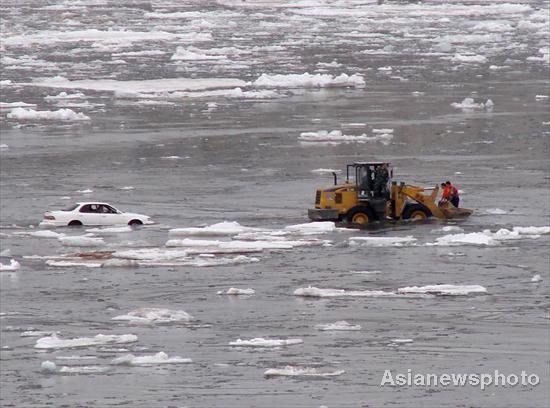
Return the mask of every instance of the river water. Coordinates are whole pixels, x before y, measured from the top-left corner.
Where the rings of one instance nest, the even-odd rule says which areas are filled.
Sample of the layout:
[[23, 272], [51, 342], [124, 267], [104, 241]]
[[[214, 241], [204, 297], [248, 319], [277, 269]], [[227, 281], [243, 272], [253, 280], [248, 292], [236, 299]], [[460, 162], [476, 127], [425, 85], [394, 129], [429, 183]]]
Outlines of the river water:
[[[13, 258], [21, 267], [1, 271], [1, 405], [7, 407], [324, 407], [546, 407], [549, 403], [549, 217], [548, 2], [526, 1], [521, 3], [456, 1], [414, 3], [363, 1], [290, 2], [256, 1], [139, 2], [135, 1], [9, 2], [2, 3], [1, 145], [1, 263], [8, 266]], [[475, 212], [468, 220], [375, 225], [363, 230], [339, 228], [331, 224], [305, 225], [316, 187], [333, 183], [329, 169], [344, 169], [349, 162], [391, 160], [396, 180], [431, 187], [450, 178], [462, 192], [461, 205]], [[157, 223], [136, 230], [87, 228], [44, 230], [38, 226], [43, 212], [90, 200], [107, 201], [122, 209], [150, 215]], [[538, 386], [381, 386], [385, 371], [408, 373], [416, 374], [472, 373], [537, 374]], [[229, 343], [256, 338], [264, 347], [236, 346]], [[254, 294], [226, 295], [231, 288], [254, 289]], [[280, 346], [270, 340], [302, 340]]]

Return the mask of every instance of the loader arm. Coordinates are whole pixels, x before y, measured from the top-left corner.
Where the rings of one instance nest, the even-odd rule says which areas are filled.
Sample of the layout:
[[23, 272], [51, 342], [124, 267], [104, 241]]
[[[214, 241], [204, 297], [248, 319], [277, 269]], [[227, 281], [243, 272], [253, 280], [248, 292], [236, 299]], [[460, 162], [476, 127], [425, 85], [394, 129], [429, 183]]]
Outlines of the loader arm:
[[406, 198], [408, 197], [428, 208], [432, 213], [432, 215], [440, 219], [447, 219], [446, 215], [443, 212], [437, 205], [436, 201], [439, 190], [439, 186], [437, 184], [429, 195], [424, 193], [426, 189], [422, 187], [408, 185], [401, 183], [400, 185], [394, 184], [391, 191], [391, 198], [395, 204], [395, 216], [400, 218], [406, 203]]

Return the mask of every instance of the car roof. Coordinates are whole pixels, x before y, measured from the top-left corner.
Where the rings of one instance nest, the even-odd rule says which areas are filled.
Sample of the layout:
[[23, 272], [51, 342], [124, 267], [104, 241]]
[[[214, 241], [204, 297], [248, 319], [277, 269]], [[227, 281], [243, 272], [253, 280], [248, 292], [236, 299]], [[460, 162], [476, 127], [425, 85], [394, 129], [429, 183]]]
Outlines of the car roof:
[[93, 204], [102, 205], [106, 205], [113, 206], [110, 204], [105, 202], [95, 201], [90, 201], [88, 202], [76, 202], [77, 205], [88, 205]]

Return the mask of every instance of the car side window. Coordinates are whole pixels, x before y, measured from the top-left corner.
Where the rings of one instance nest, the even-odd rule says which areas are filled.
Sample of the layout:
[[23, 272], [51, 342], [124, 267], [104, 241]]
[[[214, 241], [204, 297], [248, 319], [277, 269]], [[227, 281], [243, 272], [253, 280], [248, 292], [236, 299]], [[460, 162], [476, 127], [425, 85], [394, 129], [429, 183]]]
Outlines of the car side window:
[[91, 205], [86, 205], [82, 206], [80, 210], [78, 211], [82, 213], [87, 213], [94, 212], [91, 209]]
[[116, 209], [108, 205], [104, 205], [105, 212], [113, 214], [117, 214], [119, 212]]

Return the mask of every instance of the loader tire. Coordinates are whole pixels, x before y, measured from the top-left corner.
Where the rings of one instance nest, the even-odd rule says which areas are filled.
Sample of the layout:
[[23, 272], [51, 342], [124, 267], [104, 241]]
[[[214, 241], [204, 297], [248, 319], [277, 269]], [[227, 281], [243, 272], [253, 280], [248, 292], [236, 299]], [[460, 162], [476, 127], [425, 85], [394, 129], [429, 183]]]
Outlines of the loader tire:
[[346, 217], [348, 222], [351, 223], [361, 225], [365, 225], [372, 222], [376, 220], [376, 217], [373, 211], [369, 207], [363, 206], [358, 206], [353, 208], [348, 212]]
[[428, 208], [423, 205], [419, 204], [412, 204], [414, 205], [409, 205], [404, 208], [402, 215], [402, 219], [420, 220], [424, 220], [432, 216], [431, 212]]

